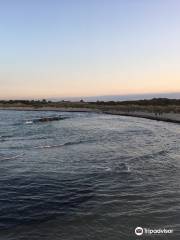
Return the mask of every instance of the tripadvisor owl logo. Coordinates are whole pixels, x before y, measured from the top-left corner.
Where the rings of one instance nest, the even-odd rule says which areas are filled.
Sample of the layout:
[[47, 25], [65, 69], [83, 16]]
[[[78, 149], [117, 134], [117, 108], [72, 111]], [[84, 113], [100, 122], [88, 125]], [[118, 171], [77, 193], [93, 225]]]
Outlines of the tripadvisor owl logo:
[[173, 229], [160, 228], [156, 229], [144, 228], [140, 227], [136, 227], [135, 230], [135, 234], [138, 236], [140, 236], [144, 234], [145, 235], [147, 234], [150, 235], [154, 234], [152, 235], [159, 234], [172, 234], [174, 232]]
[[136, 227], [135, 229], [135, 233], [137, 236], [141, 236], [143, 233], [143, 228], [141, 227]]

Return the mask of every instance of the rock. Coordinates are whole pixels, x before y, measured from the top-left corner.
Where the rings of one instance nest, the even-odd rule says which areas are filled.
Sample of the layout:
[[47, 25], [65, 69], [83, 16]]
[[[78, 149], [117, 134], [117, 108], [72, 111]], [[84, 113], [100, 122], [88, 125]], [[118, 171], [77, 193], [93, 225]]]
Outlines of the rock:
[[38, 119], [34, 119], [33, 122], [33, 123], [44, 122], [58, 121], [61, 120], [65, 119], [68, 117], [57, 116], [55, 117], [43, 117]]

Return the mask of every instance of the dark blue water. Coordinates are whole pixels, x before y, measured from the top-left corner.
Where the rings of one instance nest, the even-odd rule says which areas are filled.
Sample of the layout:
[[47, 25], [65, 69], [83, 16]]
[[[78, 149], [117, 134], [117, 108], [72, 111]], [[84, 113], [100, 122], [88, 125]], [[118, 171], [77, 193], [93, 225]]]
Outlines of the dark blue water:
[[[138, 226], [153, 228], [169, 228], [174, 230], [173, 235], [154, 236], [154, 239], [180, 239], [180, 125], [136, 118], [88, 113], [72, 113], [17, 111], [0, 111], [0, 239], [5, 240], [27, 240], [43, 239], [50, 240], [93, 239], [123, 240], [140, 239], [134, 235], [134, 228]], [[60, 121], [42, 123], [31, 123], [33, 119], [48, 116], [61, 115], [68, 117]], [[152, 239], [148, 235], [145, 239]]]

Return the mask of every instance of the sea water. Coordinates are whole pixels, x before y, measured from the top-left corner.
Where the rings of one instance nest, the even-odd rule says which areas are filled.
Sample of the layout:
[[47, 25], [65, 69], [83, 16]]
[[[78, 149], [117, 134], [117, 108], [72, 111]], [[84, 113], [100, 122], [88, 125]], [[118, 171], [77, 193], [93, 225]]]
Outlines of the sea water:
[[[5, 111], [0, 111], [0, 239], [5, 240], [42, 240], [89, 240], [97, 240], [101, 239], [114, 240], [125, 240], [138, 239], [134, 231], [137, 226], [154, 229], [165, 228], [174, 230], [170, 236], [161, 235], [153, 239], [180, 239], [180, 125], [131, 117], [115, 116], [102, 114], [34, 111]], [[59, 116], [66, 116], [64, 120], [40, 123], [33, 123], [33, 119], [44, 117]]]

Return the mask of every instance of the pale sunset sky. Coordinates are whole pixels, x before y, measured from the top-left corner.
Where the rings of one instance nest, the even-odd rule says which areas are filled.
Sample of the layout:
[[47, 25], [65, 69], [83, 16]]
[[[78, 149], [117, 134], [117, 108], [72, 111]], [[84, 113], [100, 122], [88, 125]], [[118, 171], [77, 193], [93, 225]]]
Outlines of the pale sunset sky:
[[180, 0], [174, 0], [28, 0], [5, 0], [0, 2], [0, 99], [69, 97], [108, 95], [180, 92]]

